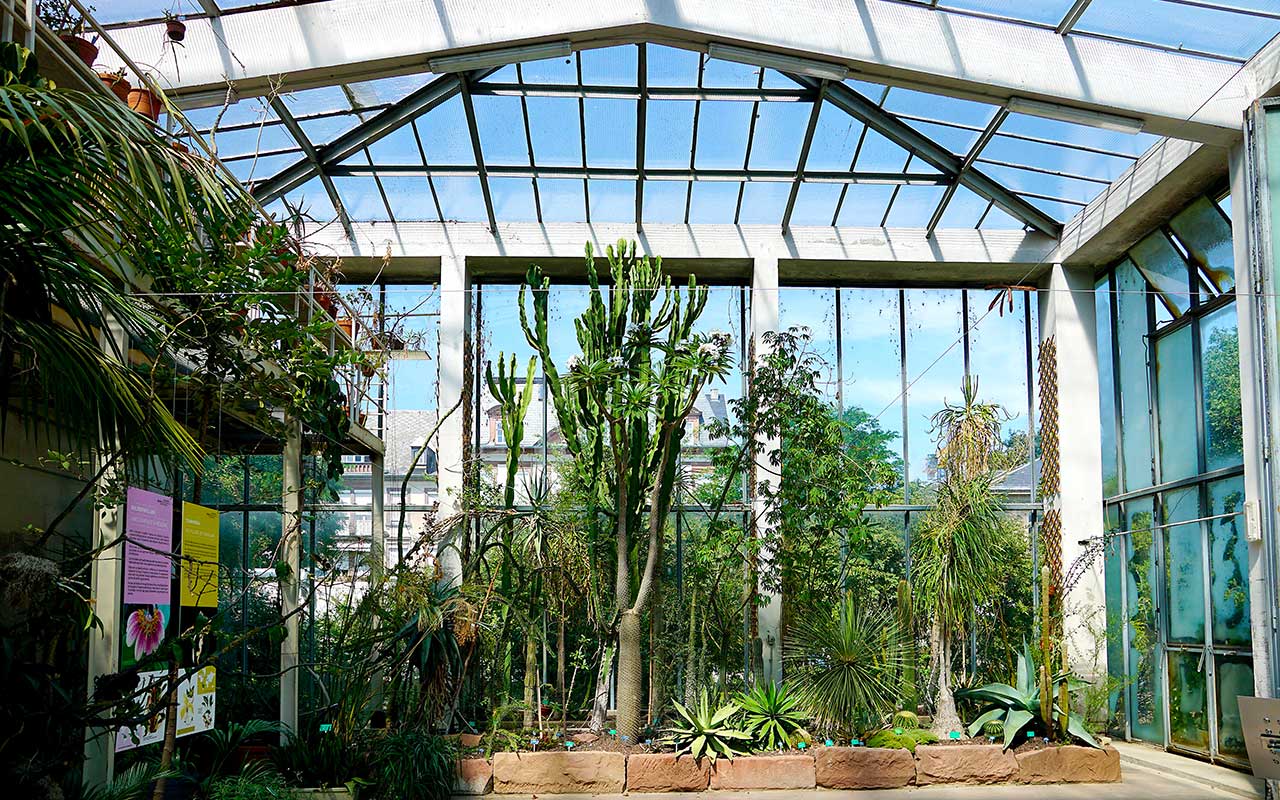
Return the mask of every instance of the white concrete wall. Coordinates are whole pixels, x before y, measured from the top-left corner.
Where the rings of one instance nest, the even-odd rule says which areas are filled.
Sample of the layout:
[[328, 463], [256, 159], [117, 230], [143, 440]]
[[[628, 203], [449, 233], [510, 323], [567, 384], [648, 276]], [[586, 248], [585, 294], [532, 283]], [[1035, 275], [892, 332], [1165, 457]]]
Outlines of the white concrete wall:
[[[1060, 494], [1045, 498], [1047, 508], [1057, 508], [1062, 518], [1062, 556], [1064, 576], [1085, 549], [1079, 542], [1102, 535], [1103, 510], [1097, 341], [1093, 271], [1091, 267], [1077, 269], [1055, 264], [1039, 289], [1040, 341], [1052, 337], [1056, 339], [1058, 394]], [[1106, 674], [1105, 595], [1103, 560], [1099, 555], [1064, 599], [1065, 621], [1068, 655], [1073, 669], [1088, 678]]]
[[[756, 256], [753, 262], [752, 291], [750, 301], [752, 352], [757, 364], [767, 351], [763, 336], [767, 332], [779, 330], [778, 260], [776, 256]], [[761, 676], [764, 681], [782, 682], [782, 634], [781, 629], [782, 599], [780, 594], [766, 594], [767, 602], [757, 609], [757, 631], [761, 646]], [[752, 513], [757, 535], [766, 535], [771, 527], [767, 518], [769, 507], [759, 496], [762, 488], [772, 484], [776, 486], [780, 478], [776, 467], [770, 464], [772, 455], [781, 449], [780, 438], [769, 436], [761, 440], [762, 450], [755, 463], [754, 474], [755, 488]], [[759, 561], [761, 571], [768, 569], [773, 551], [766, 549], [761, 551]]]
[[[438, 520], [444, 520], [460, 513], [464, 479], [468, 468], [466, 438], [470, 433], [470, 381], [473, 373], [467, 366], [471, 344], [471, 284], [465, 258], [459, 254], [441, 257], [441, 294], [438, 343], [438, 406], [440, 415], [448, 415], [440, 424], [436, 449], [438, 455], [439, 507]], [[447, 537], [437, 555], [445, 577], [452, 581], [461, 581], [462, 565], [457, 543]], [[460, 399], [462, 403], [450, 413]]]

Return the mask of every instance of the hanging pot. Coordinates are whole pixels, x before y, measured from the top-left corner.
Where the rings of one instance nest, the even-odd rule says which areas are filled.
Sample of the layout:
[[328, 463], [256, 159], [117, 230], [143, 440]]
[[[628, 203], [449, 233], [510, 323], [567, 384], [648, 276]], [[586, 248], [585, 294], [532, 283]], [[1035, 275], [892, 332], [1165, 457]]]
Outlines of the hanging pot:
[[336, 316], [337, 306], [336, 298], [332, 290], [326, 289], [315, 291], [315, 299], [318, 306], [331, 316]]
[[128, 103], [130, 108], [136, 112], [149, 118], [153, 123], [158, 121], [162, 106], [159, 96], [143, 85], [130, 90], [128, 94]]
[[61, 34], [59, 37], [69, 48], [73, 50], [86, 66], [92, 67], [99, 53], [99, 48], [92, 42], [79, 35], [73, 34]]
[[128, 97], [132, 86], [130, 82], [120, 74], [112, 73], [98, 72], [98, 76], [103, 82], [121, 102], [128, 103]]
[[349, 317], [339, 317], [336, 321], [338, 326], [346, 335], [348, 339], [354, 341], [354, 320]]
[[181, 42], [185, 39], [186, 29], [186, 25], [182, 20], [176, 19], [168, 19], [166, 22], [166, 35], [168, 39], [174, 42]]

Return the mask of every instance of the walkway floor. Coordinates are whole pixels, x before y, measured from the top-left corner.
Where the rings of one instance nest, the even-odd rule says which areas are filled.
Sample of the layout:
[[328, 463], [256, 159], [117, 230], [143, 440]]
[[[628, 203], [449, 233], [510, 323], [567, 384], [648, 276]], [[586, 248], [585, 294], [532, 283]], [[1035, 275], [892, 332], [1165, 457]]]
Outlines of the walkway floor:
[[1137, 742], [1112, 741], [1112, 745], [1120, 751], [1123, 774], [1138, 768], [1196, 784], [1220, 792], [1219, 796], [1232, 796], [1251, 799], [1263, 797], [1262, 782], [1249, 774], [1168, 752], [1159, 747]]

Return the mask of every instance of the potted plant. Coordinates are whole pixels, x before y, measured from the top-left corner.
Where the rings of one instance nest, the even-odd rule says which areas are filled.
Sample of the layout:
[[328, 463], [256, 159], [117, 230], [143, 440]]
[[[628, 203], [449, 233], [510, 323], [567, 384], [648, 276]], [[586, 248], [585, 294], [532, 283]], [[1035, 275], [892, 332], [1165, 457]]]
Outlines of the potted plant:
[[141, 80], [138, 86], [131, 88], [128, 94], [128, 103], [130, 108], [141, 115], [148, 117], [153, 123], [158, 121], [160, 113], [163, 109], [163, 102], [160, 96], [152, 90], [146, 80]]
[[[85, 21], [83, 16], [67, 0], [37, 0], [36, 11], [38, 18], [58, 35], [61, 40], [68, 45], [86, 65], [91, 67], [96, 60], [99, 50], [96, 44], [97, 36], [91, 40], [83, 37]], [[92, 12], [95, 7], [87, 5], [87, 10]]]
[[169, 41], [176, 42], [183, 42], [186, 34], [186, 26], [184, 21], [171, 10], [167, 10], [164, 15], [166, 26], [166, 37]]
[[132, 87], [131, 82], [126, 78], [124, 68], [112, 72], [98, 71], [97, 75], [107, 87], [121, 102], [128, 103], [129, 94]]

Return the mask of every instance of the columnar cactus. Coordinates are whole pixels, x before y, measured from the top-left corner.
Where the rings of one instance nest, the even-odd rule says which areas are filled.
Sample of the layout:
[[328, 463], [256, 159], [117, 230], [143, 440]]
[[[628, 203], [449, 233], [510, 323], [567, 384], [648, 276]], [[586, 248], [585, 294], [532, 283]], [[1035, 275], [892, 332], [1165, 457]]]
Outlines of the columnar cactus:
[[[552, 356], [548, 334], [548, 279], [537, 265], [530, 268], [520, 296], [520, 318], [526, 337], [541, 359], [566, 446], [604, 507], [612, 507], [616, 542], [615, 587], [618, 646], [618, 732], [635, 740], [642, 723], [641, 615], [651, 597], [686, 419], [702, 388], [712, 379], [723, 379], [732, 364], [727, 334], [696, 334], [693, 329], [707, 302], [707, 293], [691, 275], [684, 291], [677, 290], [662, 269], [661, 259], [638, 254], [634, 241], [607, 248], [609, 286], [602, 288], [590, 245], [585, 248], [590, 305], [574, 323], [582, 356], [569, 361], [564, 375]], [[637, 586], [632, 587], [632, 553], [644, 559]]]

